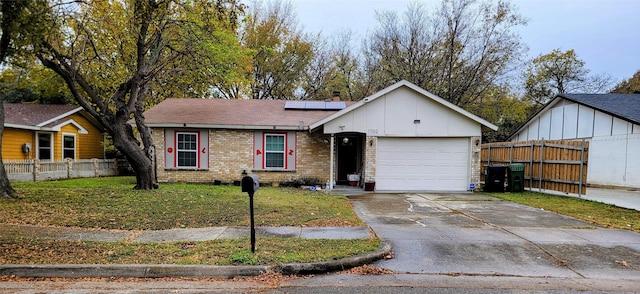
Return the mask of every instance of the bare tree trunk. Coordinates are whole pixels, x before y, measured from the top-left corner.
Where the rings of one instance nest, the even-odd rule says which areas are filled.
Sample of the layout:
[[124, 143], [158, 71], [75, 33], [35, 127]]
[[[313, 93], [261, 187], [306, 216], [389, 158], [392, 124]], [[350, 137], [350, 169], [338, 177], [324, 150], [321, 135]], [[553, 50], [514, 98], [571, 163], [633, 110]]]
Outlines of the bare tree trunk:
[[2, 145], [2, 137], [4, 130], [4, 105], [2, 101], [0, 101], [0, 197], [14, 199], [17, 195], [16, 191], [11, 187], [2, 159], [2, 153], [1, 155]]
[[136, 189], [143, 190], [157, 189], [158, 185], [155, 173], [155, 168], [153, 158], [153, 148], [146, 148], [144, 149], [139, 146], [139, 141], [135, 138], [131, 127], [124, 118], [118, 119], [112, 127], [112, 136], [114, 145], [127, 159], [135, 172], [136, 180]]

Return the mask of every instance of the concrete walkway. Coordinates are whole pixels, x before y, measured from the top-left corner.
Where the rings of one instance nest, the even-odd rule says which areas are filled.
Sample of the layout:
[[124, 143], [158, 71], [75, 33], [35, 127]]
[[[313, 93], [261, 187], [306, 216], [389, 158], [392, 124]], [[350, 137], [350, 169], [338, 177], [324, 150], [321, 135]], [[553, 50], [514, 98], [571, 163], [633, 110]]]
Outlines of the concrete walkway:
[[[60, 227], [7, 224], [0, 224], [0, 234], [4, 236], [13, 237], [38, 238], [61, 240], [99, 241], [117, 242], [121, 241], [138, 242], [168, 242], [191, 241], [202, 241], [232, 238], [250, 238], [250, 227], [219, 227], [154, 230], [136, 230], [132, 231], [118, 230], [106, 230]], [[353, 239], [370, 238], [371, 234], [368, 227], [256, 227], [256, 238], [275, 237], [317, 239]]]
[[634, 209], [640, 211], [640, 190], [635, 190], [609, 189], [597, 188], [589, 187], [586, 194], [582, 198], [594, 201], [610, 204], [621, 207], [625, 208]]
[[535, 188], [530, 190], [535, 192], [539, 192], [556, 195], [579, 198], [613, 205], [624, 208], [632, 209], [640, 211], [640, 190], [632, 189], [625, 190], [623, 189], [611, 189], [588, 187], [585, 195], [571, 194], [550, 190], [540, 190]]

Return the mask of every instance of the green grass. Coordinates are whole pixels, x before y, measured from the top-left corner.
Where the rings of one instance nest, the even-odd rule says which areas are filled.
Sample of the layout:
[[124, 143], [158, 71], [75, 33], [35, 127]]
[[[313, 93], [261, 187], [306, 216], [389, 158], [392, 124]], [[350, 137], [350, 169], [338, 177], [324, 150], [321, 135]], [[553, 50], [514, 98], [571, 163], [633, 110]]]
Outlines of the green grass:
[[169, 264], [232, 265], [280, 264], [294, 262], [314, 262], [337, 259], [354, 256], [375, 250], [381, 245], [379, 239], [334, 240], [320, 240], [289, 238], [259, 238], [256, 243], [256, 254], [249, 252], [250, 242], [248, 238], [236, 239], [228, 239], [199, 242], [143, 243], [109, 242], [70, 241], [39, 239], [32, 239], [8, 238], [0, 236], [0, 264]]
[[[249, 199], [246, 193], [242, 193], [240, 187], [197, 184], [161, 184], [160, 189], [152, 191], [134, 191], [135, 178], [129, 177], [114, 177], [109, 178], [83, 179], [30, 183], [13, 183], [21, 198], [17, 200], [0, 199], [0, 223], [25, 224], [48, 226], [66, 226], [103, 229], [154, 230], [189, 227], [230, 226], [249, 226]], [[155, 243], [75, 241], [32, 238], [0, 234], [0, 264], [194, 264], [217, 265], [256, 264], [278, 264], [292, 262], [314, 262], [348, 257], [372, 251], [379, 247], [381, 241], [376, 238], [348, 240], [317, 240], [293, 238], [257, 238], [255, 254], [250, 253], [250, 239], [227, 239], [198, 242], [161, 242]], [[286, 188], [261, 187], [254, 195], [256, 226], [361, 226], [366, 225], [354, 214], [347, 197]]]
[[[150, 191], [138, 191], [133, 189], [135, 182], [134, 177], [110, 177], [108, 178], [78, 179], [58, 181], [30, 183], [13, 183], [21, 198], [16, 201], [0, 199], [0, 223], [82, 227], [86, 228], [155, 230], [175, 228], [222, 226], [249, 226], [249, 197], [236, 186], [217, 186], [201, 184], [161, 184], [159, 189]], [[254, 196], [255, 218], [255, 226], [361, 226], [365, 224], [354, 214], [346, 197], [286, 188], [261, 187]]]
[[560, 196], [528, 191], [520, 193], [484, 193], [500, 199], [522, 204], [533, 207], [540, 208], [573, 217], [606, 227], [620, 229], [625, 229], [640, 232], [640, 211], [618, 207], [611, 205], [578, 198]]

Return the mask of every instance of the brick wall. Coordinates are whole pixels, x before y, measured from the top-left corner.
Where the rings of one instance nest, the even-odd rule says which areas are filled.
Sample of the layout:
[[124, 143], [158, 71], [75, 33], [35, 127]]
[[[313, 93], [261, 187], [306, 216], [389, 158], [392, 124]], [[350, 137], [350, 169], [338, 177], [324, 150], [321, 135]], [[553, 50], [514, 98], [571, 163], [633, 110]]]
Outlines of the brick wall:
[[152, 136], [157, 149], [158, 181], [163, 182], [211, 182], [218, 180], [224, 183], [230, 183], [241, 178], [242, 170], [258, 175], [260, 181], [264, 183], [289, 181], [304, 178], [312, 178], [320, 180], [322, 184], [329, 179], [329, 144], [324, 141], [321, 133], [311, 134], [307, 132], [296, 132], [296, 169], [289, 171], [265, 171], [252, 169], [253, 165], [253, 146], [254, 132], [249, 130], [209, 130], [209, 167], [201, 170], [181, 170], [165, 168], [164, 129], [154, 129]]
[[367, 142], [365, 145], [365, 165], [364, 178], [365, 182], [375, 182], [376, 170], [376, 159], [377, 137], [373, 137], [367, 136], [365, 141]]
[[[471, 137], [471, 144], [472, 148], [471, 153], [472, 158], [471, 161], [471, 183], [475, 183], [476, 187], [479, 187], [480, 182], [481, 164], [480, 152], [481, 150], [481, 136]], [[479, 143], [476, 145], [476, 141]]]

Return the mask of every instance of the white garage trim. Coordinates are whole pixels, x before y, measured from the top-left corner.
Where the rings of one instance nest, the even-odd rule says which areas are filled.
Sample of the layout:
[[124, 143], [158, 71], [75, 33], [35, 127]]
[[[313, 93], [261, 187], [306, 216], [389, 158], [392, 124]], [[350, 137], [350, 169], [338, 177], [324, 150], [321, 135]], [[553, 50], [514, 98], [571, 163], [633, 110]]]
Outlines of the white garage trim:
[[376, 162], [376, 190], [381, 191], [466, 191], [470, 182], [470, 139], [465, 137], [459, 138], [394, 138], [382, 137], [378, 139]]

